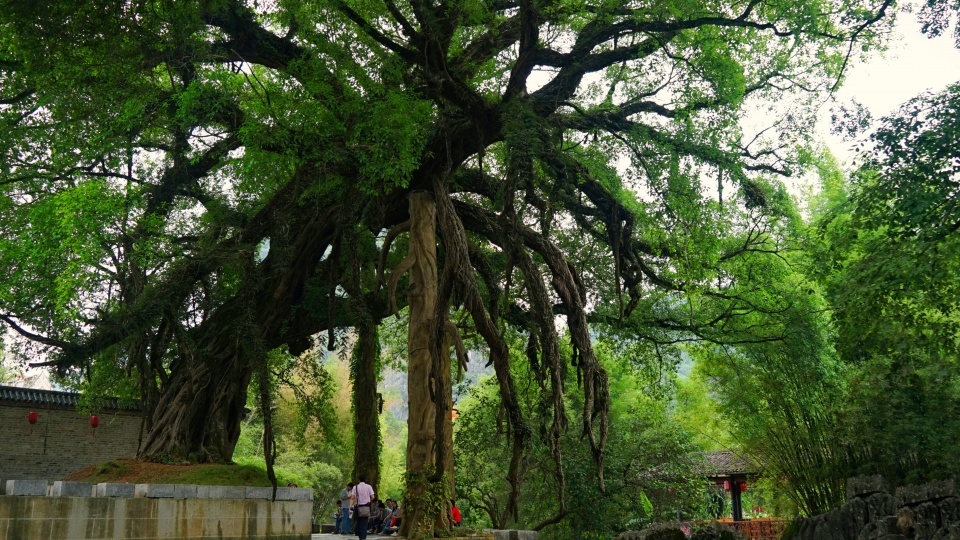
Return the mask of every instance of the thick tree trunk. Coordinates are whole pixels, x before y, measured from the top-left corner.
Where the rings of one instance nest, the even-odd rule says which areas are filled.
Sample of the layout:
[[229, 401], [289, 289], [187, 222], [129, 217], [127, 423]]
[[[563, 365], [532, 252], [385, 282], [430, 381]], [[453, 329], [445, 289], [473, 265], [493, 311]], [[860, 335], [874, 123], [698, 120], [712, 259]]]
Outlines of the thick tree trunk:
[[247, 388], [252, 377], [249, 363], [238, 358], [225, 349], [213, 357], [198, 358], [194, 353], [180, 356], [155, 409], [151, 412], [139, 457], [145, 460], [200, 463], [211, 462], [230, 462], [240, 433], [241, 422], [246, 413]]
[[361, 475], [365, 475], [366, 480], [375, 490], [379, 490], [380, 459], [380, 442], [379, 407], [377, 389], [378, 331], [374, 324], [363, 324], [358, 327], [359, 338], [354, 352], [353, 373], [353, 407], [355, 444], [353, 466], [355, 480]]
[[[434, 530], [449, 528], [449, 520], [442, 509], [447, 507], [446, 502], [430, 500], [443, 495], [444, 488], [428, 481], [436, 472], [437, 438], [437, 401], [443, 400], [436, 395], [437, 381], [432, 381], [433, 360], [431, 353], [431, 333], [437, 330], [437, 297], [438, 282], [436, 248], [436, 206], [431, 195], [425, 192], [415, 192], [410, 195], [410, 215], [409, 256], [413, 262], [410, 272], [408, 297], [409, 313], [408, 348], [408, 389], [409, 403], [408, 436], [406, 459], [406, 497], [400, 535], [410, 537]], [[440, 463], [440, 467], [446, 467], [447, 463]]]
[[[307, 217], [284, 230], [299, 231], [293, 240], [274, 233], [272, 246], [281, 252], [284, 242], [294, 244], [289, 249], [298, 255], [290, 261], [271, 254], [251, 274], [239, 293], [221, 305], [198, 327], [185, 331], [174, 340], [177, 344], [177, 358], [170, 367], [168, 380], [163, 382], [156, 408], [151, 411], [140, 452], [140, 458], [155, 461], [231, 462], [243, 419], [246, 415], [247, 390], [251, 380], [253, 367], [249, 359], [250, 347], [267, 351], [318, 332], [331, 324], [345, 326], [351, 324], [342, 305], [330, 314], [334, 319], [322, 319], [315, 315], [300, 313], [295, 317], [290, 314], [302, 299], [302, 291], [331, 242], [331, 234], [316, 232], [325, 229], [329, 214]], [[277, 220], [285, 225], [291, 216], [278, 212]], [[295, 218], [313, 214], [295, 214]]]
[[[342, 327], [356, 324], [346, 304], [338, 303], [324, 318], [303, 313], [292, 318], [291, 313], [301, 300], [300, 291], [310, 274], [308, 269], [317, 262], [310, 258], [287, 266], [283, 272], [262, 271], [271, 279], [260, 289], [272, 292], [259, 294], [254, 308], [246, 308], [251, 299], [239, 296], [219, 307], [214, 315], [200, 326], [179, 336], [177, 358], [169, 368], [169, 379], [163, 381], [155, 407], [149, 410], [139, 457], [151, 461], [230, 462], [240, 433], [241, 422], [246, 415], [247, 390], [253, 373], [247, 350], [257, 340], [262, 340], [256, 347], [266, 351], [308, 336], [332, 325]], [[375, 319], [386, 309], [385, 303], [369, 302]], [[329, 244], [318, 240], [316, 246], [311, 246], [312, 253], [322, 253]], [[249, 321], [243, 327], [237, 325], [237, 320]]]

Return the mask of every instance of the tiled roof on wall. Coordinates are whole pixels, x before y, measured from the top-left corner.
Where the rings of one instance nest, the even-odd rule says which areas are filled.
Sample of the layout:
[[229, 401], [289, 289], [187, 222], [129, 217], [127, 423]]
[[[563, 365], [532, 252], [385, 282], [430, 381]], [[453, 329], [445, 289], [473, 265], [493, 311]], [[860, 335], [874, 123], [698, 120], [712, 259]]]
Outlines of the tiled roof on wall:
[[[44, 404], [68, 407], [76, 407], [80, 394], [76, 393], [34, 389], [0, 385], [0, 403], [7, 402], [27, 404]], [[114, 398], [106, 398], [103, 402], [102, 408], [108, 410], [140, 410], [139, 404], [122, 403]]]

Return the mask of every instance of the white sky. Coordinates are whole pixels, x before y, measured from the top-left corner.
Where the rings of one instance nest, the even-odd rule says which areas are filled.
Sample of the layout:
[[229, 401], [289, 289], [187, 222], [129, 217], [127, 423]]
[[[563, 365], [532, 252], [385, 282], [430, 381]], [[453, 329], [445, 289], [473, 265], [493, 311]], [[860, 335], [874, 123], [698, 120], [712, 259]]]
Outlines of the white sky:
[[[901, 13], [898, 17], [893, 40], [885, 53], [873, 56], [868, 62], [856, 64], [851, 67], [844, 85], [837, 91], [837, 102], [847, 104], [854, 99], [869, 109], [876, 120], [896, 110], [899, 105], [927, 90], [940, 91], [949, 84], [960, 80], [960, 51], [954, 46], [952, 34], [933, 39], [924, 36], [914, 14]], [[849, 166], [853, 156], [850, 152], [851, 143], [829, 134], [831, 110], [828, 104], [821, 112], [820, 130], [827, 145], [842, 162]]]

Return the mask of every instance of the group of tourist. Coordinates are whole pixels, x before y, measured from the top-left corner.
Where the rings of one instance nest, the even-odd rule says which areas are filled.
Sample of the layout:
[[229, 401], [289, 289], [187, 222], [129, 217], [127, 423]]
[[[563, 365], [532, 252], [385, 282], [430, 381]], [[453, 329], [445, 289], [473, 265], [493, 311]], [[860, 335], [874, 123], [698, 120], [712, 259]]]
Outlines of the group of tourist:
[[[374, 534], [396, 536], [403, 517], [403, 511], [396, 500], [391, 499], [381, 500], [376, 498], [373, 488], [365, 482], [365, 477], [361, 475], [357, 484], [350, 483], [340, 492], [338, 510], [334, 516], [335, 520], [334, 534], [356, 534], [361, 540], [365, 540], [368, 534]], [[454, 526], [461, 526], [461, 513], [452, 499], [451, 519]]]
[[365, 477], [361, 475], [357, 484], [350, 483], [340, 492], [338, 510], [335, 516], [335, 527], [334, 534], [356, 534], [361, 540], [365, 539], [368, 533], [395, 536], [402, 519], [402, 510], [396, 501], [391, 499], [384, 501], [376, 498], [372, 487], [365, 482]]
[[378, 501], [377, 516], [376, 521], [371, 524], [372, 532], [384, 535], [395, 535], [402, 519], [402, 510], [396, 500], [388, 499], [385, 501]]

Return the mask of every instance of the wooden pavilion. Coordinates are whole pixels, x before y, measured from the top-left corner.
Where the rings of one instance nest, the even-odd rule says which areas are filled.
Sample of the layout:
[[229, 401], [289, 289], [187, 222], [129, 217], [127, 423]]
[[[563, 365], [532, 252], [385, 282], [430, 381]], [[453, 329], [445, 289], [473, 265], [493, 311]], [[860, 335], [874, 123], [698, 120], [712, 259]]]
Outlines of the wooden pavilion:
[[717, 486], [717, 490], [721, 493], [730, 492], [732, 521], [720, 520], [743, 534], [750, 540], [771, 540], [780, 538], [790, 520], [777, 518], [759, 518], [747, 520], [743, 518], [742, 493], [747, 489], [748, 481], [753, 482], [759, 477], [763, 467], [757, 462], [744, 455], [726, 450], [704, 453], [704, 475]]
[[742, 500], [741, 496], [748, 486], [748, 480], [756, 479], [759, 475], [761, 468], [756, 462], [745, 456], [729, 450], [705, 452], [704, 475], [717, 486], [730, 493], [732, 516], [734, 522], [743, 520]]

